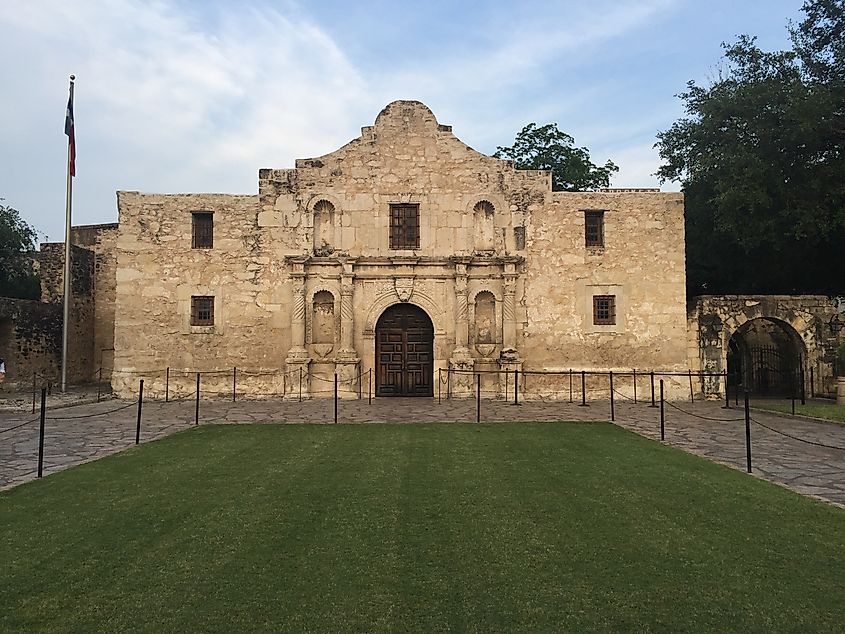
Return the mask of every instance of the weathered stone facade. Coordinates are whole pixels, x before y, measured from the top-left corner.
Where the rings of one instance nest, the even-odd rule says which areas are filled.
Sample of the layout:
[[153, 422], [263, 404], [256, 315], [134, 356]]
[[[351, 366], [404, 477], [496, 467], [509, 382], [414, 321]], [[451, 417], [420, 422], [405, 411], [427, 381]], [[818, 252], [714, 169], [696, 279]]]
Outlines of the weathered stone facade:
[[[68, 382], [83, 383], [98, 378], [100, 366], [104, 366], [103, 380], [109, 380], [111, 365], [111, 351], [113, 347], [115, 274], [114, 269], [114, 244], [117, 234], [117, 224], [76, 226], [71, 231], [71, 303], [68, 328]], [[59, 383], [61, 374], [62, 332], [64, 277], [64, 243], [45, 243], [33, 261], [41, 281], [41, 301], [0, 298], [0, 355], [5, 358], [9, 385], [31, 385], [34, 378], [36, 384]], [[103, 347], [108, 349], [103, 359]]]
[[[728, 296], [702, 296], [694, 298], [689, 307], [688, 324], [691, 368], [717, 374], [730, 371], [739, 375], [733, 378], [747, 388], [754, 388], [754, 377], [747, 366], [761, 364], [771, 376], [794, 374], [799, 386], [803, 379], [805, 394], [833, 395], [834, 391], [834, 362], [839, 335], [828, 326], [837, 312], [837, 301], [825, 296], [774, 296], [732, 295]], [[702, 381], [701, 389], [707, 393], [721, 392], [725, 380], [717, 376]], [[736, 359], [738, 368], [729, 368], [732, 353]], [[751, 350], [761, 353], [759, 361]]]
[[[305, 378], [304, 396], [330, 393], [334, 373], [339, 375], [341, 396], [357, 395], [358, 381], [372, 369], [378, 381], [387, 338], [379, 339], [380, 319], [396, 304], [419, 307], [433, 329], [433, 349], [425, 380], [436, 381], [439, 369], [484, 370], [485, 389], [503, 391], [502, 370], [629, 369], [636, 367], [678, 372], [687, 368], [683, 211], [683, 195], [647, 190], [614, 190], [584, 193], [552, 192], [549, 172], [515, 170], [513, 163], [482, 155], [462, 143], [420, 102], [398, 101], [387, 106], [361, 136], [328, 156], [297, 161], [294, 169], [261, 169], [257, 195], [118, 193], [119, 233], [117, 244], [113, 388], [120, 394], [135, 393], [137, 376], [159, 377], [145, 389], [162, 391], [164, 367], [181, 372], [239, 367], [256, 373], [238, 382], [243, 392], [262, 392], [280, 377], [260, 378], [257, 372], [286, 369], [286, 395], [298, 397], [300, 371]], [[418, 214], [418, 244], [391, 244], [392, 222], [406, 209]], [[192, 220], [197, 212], [213, 213], [213, 248], [192, 248]], [[585, 212], [602, 212], [602, 244], [588, 247], [585, 242]], [[213, 324], [192, 325], [192, 306], [198, 299], [213, 298]], [[471, 374], [455, 374], [449, 389], [454, 396], [471, 393]], [[612, 319], [596, 320], [595, 297], [611, 299]]]

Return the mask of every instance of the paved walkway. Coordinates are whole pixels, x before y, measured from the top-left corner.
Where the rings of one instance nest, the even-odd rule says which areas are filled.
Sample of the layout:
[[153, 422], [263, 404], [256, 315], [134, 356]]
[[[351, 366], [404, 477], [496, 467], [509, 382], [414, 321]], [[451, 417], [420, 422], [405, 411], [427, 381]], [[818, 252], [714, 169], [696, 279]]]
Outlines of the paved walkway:
[[[797, 419], [767, 412], [753, 411], [752, 430], [753, 474], [845, 508], [845, 425]], [[44, 474], [50, 473], [119, 451], [134, 444], [138, 404], [128, 401], [113, 400], [47, 411], [45, 430]], [[744, 471], [746, 469], [745, 432], [742, 409], [722, 409], [719, 402], [667, 403], [665, 409], [665, 443]], [[338, 422], [347, 423], [475, 422], [477, 416], [475, 400], [444, 400], [439, 404], [436, 398], [382, 398], [368, 404], [366, 399], [338, 402]], [[333, 400], [317, 399], [303, 402], [210, 400], [201, 403], [200, 424], [302, 422], [331, 424], [335, 418]], [[39, 422], [31, 413], [0, 411], [0, 488], [7, 488], [32, 479], [36, 476]], [[482, 400], [481, 421], [490, 422], [610, 420], [609, 402], [592, 402], [588, 408], [565, 402], [529, 402], [516, 406], [506, 402]], [[152, 440], [194, 425], [195, 402], [187, 399], [170, 403], [144, 402], [140, 442]], [[623, 401], [615, 405], [616, 423], [647, 437], [660, 440], [659, 409]], [[818, 444], [809, 444], [766, 428], [774, 430]], [[833, 449], [819, 444], [844, 448]]]

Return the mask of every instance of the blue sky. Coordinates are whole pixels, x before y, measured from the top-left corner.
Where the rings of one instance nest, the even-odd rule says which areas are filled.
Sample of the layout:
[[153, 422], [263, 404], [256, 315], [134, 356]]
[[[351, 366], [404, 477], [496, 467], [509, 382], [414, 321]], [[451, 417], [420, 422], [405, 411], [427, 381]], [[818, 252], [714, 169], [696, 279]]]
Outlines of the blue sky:
[[66, 140], [62, 130], [69, 74], [76, 73], [77, 177], [74, 181], [74, 225], [117, 221], [115, 191], [256, 193], [259, 167], [291, 168], [295, 159], [325, 154], [356, 137], [392, 99], [420, 99], [465, 142], [485, 154], [510, 143], [526, 122], [556, 123], [590, 151], [596, 164], [612, 158], [621, 168], [613, 187], [657, 186], [655, 135], [682, 115], [682, 103], [675, 97], [690, 79], [706, 83], [719, 67], [722, 43], [744, 33], [757, 35], [763, 49], [788, 47], [787, 20], [800, 21], [802, 0], [610, 0], [542, 2], [345, 1], [37, 0], [5, 0], [0, 5], [0, 82], [0, 196], [51, 242], [63, 240]]

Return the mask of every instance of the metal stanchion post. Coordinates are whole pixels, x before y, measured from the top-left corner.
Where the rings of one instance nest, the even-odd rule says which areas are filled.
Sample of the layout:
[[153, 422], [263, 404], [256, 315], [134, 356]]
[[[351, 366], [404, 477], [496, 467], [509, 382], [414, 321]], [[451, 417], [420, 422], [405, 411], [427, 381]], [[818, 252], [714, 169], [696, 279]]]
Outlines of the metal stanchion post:
[[235, 365], [233, 368], [233, 402], [236, 402], [236, 387], [237, 373], [237, 369]]
[[98, 368], [98, 382], [97, 389], [98, 387], [97, 398], [97, 402], [99, 403], [101, 399], [101, 395], [102, 373], [102, 367]]
[[442, 373], [442, 368], [438, 368], [438, 391], [437, 389], [438, 395], [438, 404], [442, 403], [441, 399], [441, 395]]
[[337, 424], [338, 418], [338, 376], [335, 371], [334, 378], [334, 423]]
[[690, 393], [691, 403], [694, 403], [694, 393], [693, 388], [692, 373], [690, 368], [689, 370], [688, 368]]
[[665, 440], [665, 427], [664, 404], [664, 382], [661, 378], [660, 383], [660, 427], [661, 441]]
[[135, 444], [139, 445], [142, 411], [144, 380], [141, 378], [139, 386], [139, 392], [137, 412], [136, 433], [135, 440]]
[[569, 402], [572, 403], [573, 401], [573, 372], [571, 368], [569, 370]]
[[615, 409], [614, 390], [613, 373], [611, 370], [609, 374], [610, 392], [610, 403], [611, 421], [615, 421]]
[[751, 453], [750, 421], [749, 396], [746, 389], [744, 396], [745, 422], [746, 444], [747, 470], [748, 474], [752, 472]]
[[586, 374], [583, 369], [581, 372], [581, 390], [582, 402], [578, 405], [584, 407], [588, 406], [586, 402]]
[[195, 425], [198, 425], [199, 420], [200, 406], [200, 374], [198, 371], [196, 374], [196, 393], [195, 416]]
[[372, 401], [372, 367], [369, 371], [368, 390], [368, 404], [371, 405]]
[[481, 399], [481, 377], [480, 373], [476, 375], [476, 393], [477, 399], [476, 418], [476, 422], [480, 424]]
[[729, 392], [728, 383], [729, 385], [729, 376], [726, 371], [724, 374], [724, 380], [725, 402], [724, 409], [730, 409]]
[[46, 401], [47, 389], [42, 387], [41, 396], [40, 423], [39, 438], [38, 463], [37, 470], [37, 477], [41, 479], [43, 472], [44, 435], [45, 431], [46, 411]]
[[655, 392], [654, 371], [651, 371], [650, 374], [651, 399], [651, 403], [650, 407], [656, 407], [655, 396]]
[[165, 402], [169, 402], [169, 378], [170, 370], [169, 365], [166, 369], [166, 385], [165, 398]]
[[634, 368], [633, 371], [633, 401], [635, 405], [637, 402], [637, 377], [636, 368]]
[[519, 405], [519, 372], [518, 368], [515, 368], [514, 373], [514, 405]]
[[300, 367], [299, 370], [299, 402], [302, 402], [302, 392], [303, 372], [302, 367]]

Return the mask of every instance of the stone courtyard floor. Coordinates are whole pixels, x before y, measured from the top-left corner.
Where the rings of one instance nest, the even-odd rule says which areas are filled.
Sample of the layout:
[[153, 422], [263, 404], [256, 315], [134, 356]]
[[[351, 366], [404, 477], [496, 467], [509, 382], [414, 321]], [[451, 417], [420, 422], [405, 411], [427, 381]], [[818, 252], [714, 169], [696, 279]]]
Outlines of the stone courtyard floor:
[[[753, 474], [780, 484], [805, 495], [815, 497], [845, 508], [845, 425], [797, 418], [754, 409], [751, 428]], [[44, 475], [124, 450], [134, 444], [137, 415], [137, 402], [113, 400], [74, 405], [59, 397], [50, 401], [45, 428]], [[665, 403], [665, 444], [741, 470], [746, 468], [745, 428], [742, 408], [723, 409], [718, 401]], [[367, 399], [338, 402], [338, 423], [475, 422], [476, 400], [417, 398], [379, 398], [368, 404]], [[333, 424], [334, 408], [332, 399], [316, 399], [300, 403], [280, 400], [215, 400], [201, 402], [200, 424], [274, 423], [300, 423]], [[36, 478], [39, 428], [38, 416], [22, 405], [15, 411], [0, 408], [0, 489], [10, 487]], [[500, 400], [481, 400], [481, 422], [560, 421], [605, 421], [610, 419], [610, 402], [591, 402], [588, 408], [564, 401], [530, 401], [516, 406]], [[146, 442], [194, 426], [195, 401], [186, 399], [174, 402], [144, 401], [140, 440]], [[624, 401], [616, 403], [615, 420], [618, 425], [660, 442], [659, 408]], [[84, 395], [76, 395], [72, 402], [85, 402]]]

